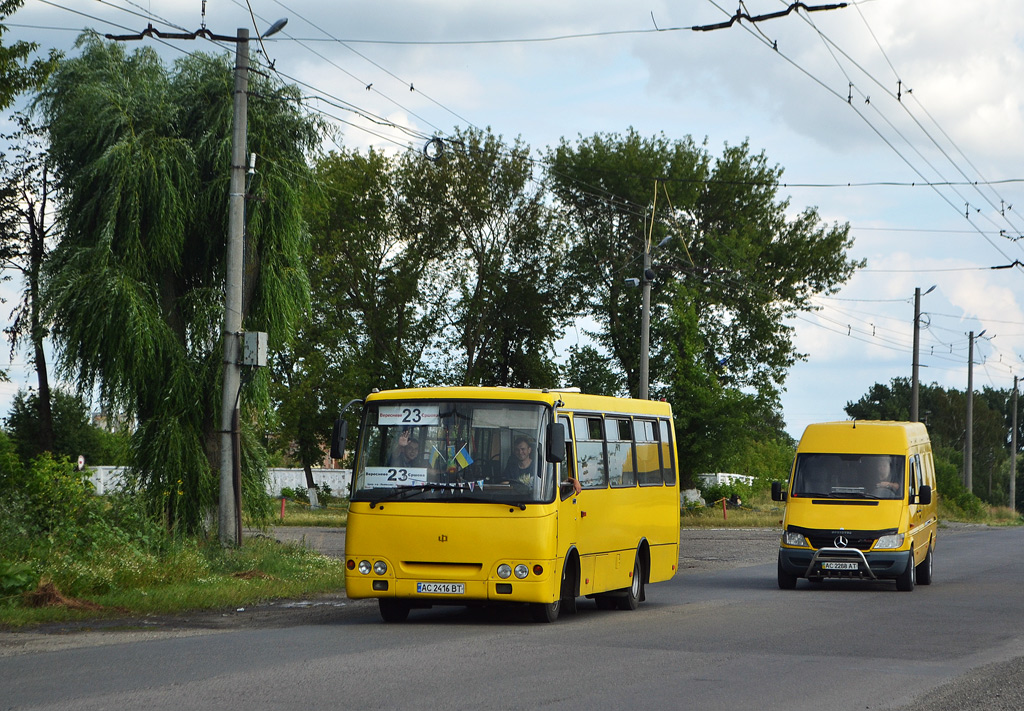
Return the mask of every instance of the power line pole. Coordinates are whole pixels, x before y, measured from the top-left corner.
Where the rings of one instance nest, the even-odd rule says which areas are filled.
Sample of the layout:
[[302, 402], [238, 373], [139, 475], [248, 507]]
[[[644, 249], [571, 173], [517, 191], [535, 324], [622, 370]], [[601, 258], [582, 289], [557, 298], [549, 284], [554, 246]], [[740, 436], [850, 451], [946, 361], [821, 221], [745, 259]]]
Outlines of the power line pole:
[[[912, 392], [911, 397], [910, 420], [914, 422], [920, 421], [919, 414], [919, 356], [920, 334], [920, 322], [921, 314], [920, 307], [921, 291], [919, 287], [915, 288], [914, 307], [913, 348], [912, 375]], [[923, 295], [930, 293], [937, 287], [933, 284]]]
[[1009, 506], [1012, 512], [1016, 512], [1016, 503], [1015, 499], [1016, 487], [1015, 483], [1016, 477], [1017, 432], [1018, 389], [1018, 377], [1014, 375], [1014, 383], [1012, 399], [1012, 413], [1011, 420], [1012, 424], [1011, 437], [1010, 469], [1009, 492]]
[[652, 274], [651, 265], [651, 252], [650, 243], [648, 240], [645, 246], [642, 285], [642, 313], [641, 338], [640, 380], [638, 398], [644, 400], [648, 399], [649, 381], [649, 350], [651, 280], [648, 276]]
[[239, 505], [237, 495], [235, 461], [235, 436], [237, 432], [240, 382], [239, 341], [242, 324], [242, 277], [243, 273], [247, 106], [247, 92], [249, 64], [249, 33], [247, 28], [238, 28], [237, 33], [234, 78], [232, 153], [231, 159], [225, 291], [223, 377], [220, 440], [219, 537], [222, 546], [236, 546], [241, 543]]
[[973, 455], [973, 356], [975, 339], [984, 335], [985, 329], [976, 336], [973, 331], [969, 332], [968, 377], [966, 409], [965, 441], [964, 458], [964, 485], [968, 493], [973, 493], [972, 461]]

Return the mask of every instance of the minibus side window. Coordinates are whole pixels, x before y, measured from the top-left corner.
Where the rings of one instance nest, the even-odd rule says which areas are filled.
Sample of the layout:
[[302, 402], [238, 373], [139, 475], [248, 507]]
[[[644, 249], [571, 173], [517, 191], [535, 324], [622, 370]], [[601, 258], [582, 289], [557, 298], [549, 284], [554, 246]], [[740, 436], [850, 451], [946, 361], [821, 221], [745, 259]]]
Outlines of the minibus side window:
[[605, 420], [606, 427], [609, 474], [609, 483], [614, 487], [623, 487], [634, 486], [636, 481], [632, 450], [632, 436], [630, 423], [628, 419], [609, 418]]
[[655, 434], [655, 422], [650, 420], [633, 419], [636, 452], [638, 480], [641, 486], [654, 485], [662, 485], [661, 467], [659, 455], [659, 450]]

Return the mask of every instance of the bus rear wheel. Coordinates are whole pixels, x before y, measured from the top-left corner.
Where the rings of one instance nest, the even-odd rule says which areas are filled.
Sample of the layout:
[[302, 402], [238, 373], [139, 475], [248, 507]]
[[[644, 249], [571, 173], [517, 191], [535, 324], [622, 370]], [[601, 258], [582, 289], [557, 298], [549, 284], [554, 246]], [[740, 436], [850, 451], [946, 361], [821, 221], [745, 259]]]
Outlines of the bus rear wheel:
[[378, 598], [380, 616], [384, 622], [393, 623], [397, 623], [405, 621], [408, 617], [411, 607], [408, 603], [400, 600], [387, 598]]

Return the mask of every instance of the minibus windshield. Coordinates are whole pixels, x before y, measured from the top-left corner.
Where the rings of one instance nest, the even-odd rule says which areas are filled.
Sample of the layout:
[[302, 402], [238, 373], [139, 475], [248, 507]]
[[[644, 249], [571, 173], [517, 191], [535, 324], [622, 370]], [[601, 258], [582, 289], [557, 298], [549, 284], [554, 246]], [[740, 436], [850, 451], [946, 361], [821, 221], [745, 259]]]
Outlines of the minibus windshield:
[[797, 455], [791, 496], [796, 497], [898, 499], [904, 496], [904, 472], [905, 458], [901, 455], [815, 453], [802, 453]]
[[520, 504], [553, 501], [555, 492], [554, 466], [545, 461], [544, 434], [551, 413], [544, 404], [480, 401], [407, 400], [371, 402], [365, 407], [354, 475], [353, 501], [407, 501]]

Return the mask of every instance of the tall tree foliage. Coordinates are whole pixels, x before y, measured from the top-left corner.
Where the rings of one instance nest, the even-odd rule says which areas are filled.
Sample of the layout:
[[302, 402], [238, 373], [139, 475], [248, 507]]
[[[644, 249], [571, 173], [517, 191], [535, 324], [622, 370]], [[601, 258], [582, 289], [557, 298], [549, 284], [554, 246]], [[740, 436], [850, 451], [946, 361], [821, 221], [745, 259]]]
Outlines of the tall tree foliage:
[[6, 45], [2, 40], [8, 28], [2, 23], [24, 4], [24, 0], [0, 0], [0, 109], [7, 109], [19, 94], [31, 89], [38, 88], [46, 79], [55, 67], [61, 53], [51, 49], [46, 58], [32, 59], [32, 54], [39, 48], [37, 43], [18, 41]]
[[[88, 34], [79, 40], [80, 56], [63, 63], [40, 94], [39, 106], [47, 120], [51, 151], [64, 199], [59, 213], [64, 237], [52, 256], [45, 294], [61, 367], [87, 393], [95, 387], [108, 411], [125, 414], [139, 423], [132, 437], [132, 464], [144, 491], [172, 525], [196, 530], [216, 500], [217, 485], [223, 289], [231, 142], [233, 73], [230, 58], [195, 54], [167, 68], [150, 48], [127, 51]], [[298, 112], [298, 92], [253, 72], [250, 77], [248, 149], [260, 157], [248, 200], [244, 329], [268, 331], [272, 349], [287, 341], [308, 298], [308, 283], [303, 265], [305, 241], [300, 202], [306, 152], [316, 144], [317, 127]], [[262, 502], [262, 456], [249, 432], [243, 452], [243, 494], [249, 507]], [[256, 426], [267, 402], [265, 373], [254, 373], [243, 393], [244, 423]]]
[[650, 389], [674, 402], [684, 473], [698, 473], [726, 457], [736, 438], [775, 440], [782, 437], [778, 396], [788, 370], [802, 355], [795, 350], [787, 317], [811, 309], [811, 296], [834, 291], [861, 265], [846, 256], [851, 244], [847, 226], [825, 227], [812, 207], [788, 219], [789, 203], [778, 196], [781, 168], [769, 166], [764, 154], [751, 154], [747, 145], [727, 146], [717, 159], [689, 138], [672, 141], [663, 136], [645, 138], [631, 130], [624, 135], [600, 134], [571, 143], [565, 140], [548, 154], [553, 192], [564, 209], [573, 238], [570, 262], [571, 280], [578, 294], [585, 295], [582, 307], [598, 324], [597, 338], [612, 355], [630, 393], [636, 394], [639, 382], [641, 293], [624, 282], [627, 276], [641, 277], [644, 251], [651, 251], [654, 271], [651, 306]]
[[537, 180], [528, 147], [518, 140], [509, 145], [489, 131], [471, 129], [456, 131], [437, 160], [418, 163], [417, 190], [406, 194], [418, 204], [430, 206], [423, 229], [444, 241], [446, 251], [439, 257], [444, 275], [454, 286], [446, 319], [436, 324], [434, 353], [437, 377], [446, 383], [512, 386], [553, 386], [558, 382], [557, 368], [550, 356], [554, 341], [560, 336], [572, 305], [566, 302], [563, 266], [564, 241], [545, 203], [545, 186]]

